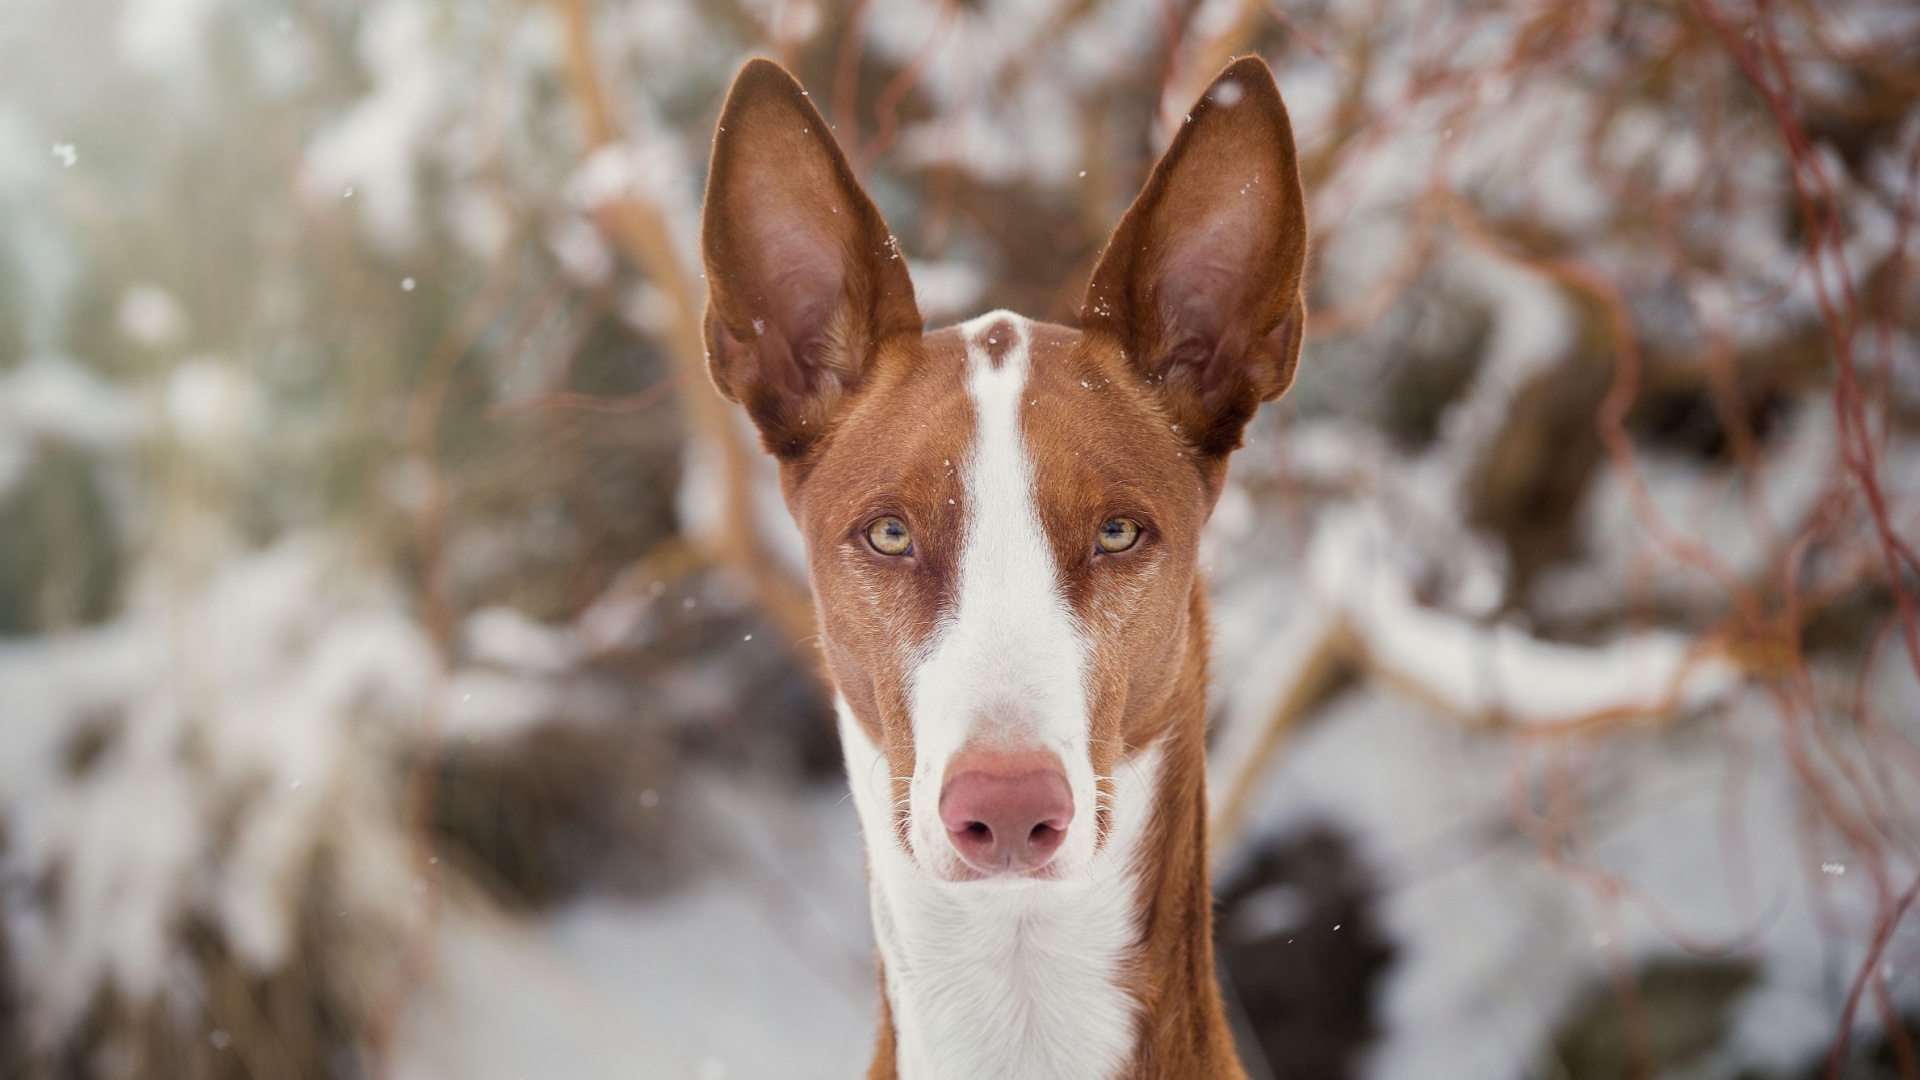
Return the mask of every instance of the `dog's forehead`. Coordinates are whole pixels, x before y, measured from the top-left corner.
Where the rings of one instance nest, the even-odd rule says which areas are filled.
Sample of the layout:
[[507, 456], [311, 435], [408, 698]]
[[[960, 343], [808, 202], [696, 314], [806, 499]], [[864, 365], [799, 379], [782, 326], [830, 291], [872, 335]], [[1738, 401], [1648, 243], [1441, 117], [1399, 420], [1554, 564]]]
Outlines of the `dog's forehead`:
[[923, 335], [918, 349], [902, 348], [880, 356], [871, 391], [861, 394], [841, 426], [822, 471], [852, 499], [856, 491], [904, 496], [930, 495], [928, 510], [964, 501], [947, 483], [960, 478], [975, 450], [979, 404], [970, 388], [977, 366], [1016, 363], [1021, 384], [1016, 413], [1019, 433], [1042, 498], [1101, 501], [1116, 487], [1163, 499], [1196, 484], [1195, 463], [1185, 456], [1189, 450], [1115, 346], [1089, 340], [1073, 328], [997, 313]]
[[1000, 312], [963, 324], [930, 331], [922, 337], [919, 361], [901, 365], [893, 379], [884, 379], [880, 398], [891, 398], [885, 408], [897, 412], [907, 400], [921, 407], [937, 404], [943, 411], [954, 408], [969, 412], [974, 406], [969, 386], [976, 367], [983, 364], [996, 371], [1011, 361], [1019, 367], [1027, 396], [1020, 402], [1023, 419], [1046, 398], [1061, 399], [1053, 403], [1086, 406], [1092, 403], [1070, 390], [1113, 385], [1118, 372], [1097, 346], [1085, 341], [1079, 330]]

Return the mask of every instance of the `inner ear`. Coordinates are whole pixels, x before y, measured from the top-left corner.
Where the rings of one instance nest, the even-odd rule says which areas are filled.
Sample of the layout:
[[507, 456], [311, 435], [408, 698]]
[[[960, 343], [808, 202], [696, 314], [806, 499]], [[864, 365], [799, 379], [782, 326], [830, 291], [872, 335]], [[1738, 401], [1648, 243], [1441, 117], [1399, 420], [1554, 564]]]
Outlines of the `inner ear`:
[[761, 341], [778, 355], [765, 373], [799, 391], [832, 371], [834, 325], [848, 307], [858, 305], [859, 261], [848, 240], [868, 230], [869, 223], [861, 220], [863, 207], [844, 196], [833, 165], [803, 117], [789, 119], [790, 130], [765, 130], [765, 118], [742, 118], [738, 126], [751, 128], [753, 119], [761, 119], [760, 139], [750, 150], [758, 159], [729, 170], [717, 152], [715, 190], [710, 197], [709, 280], [716, 311], [742, 342]]
[[722, 395], [746, 405], [768, 449], [784, 457], [799, 455], [825, 433], [842, 398], [861, 384], [877, 344], [894, 335], [919, 332], [920, 320], [904, 262], [882, 217], [856, 181], [830, 131], [800, 86], [774, 63], [756, 59], [737, 78], [719, 123], [704, 213], [702, 239], [709, 289], [707, 332], [710, 374]]
[[1243, 348], [1258, 327], [1244, 328], [1249, 319], [1261, 320], [1266, 283], [1248, 279], [1247, 269], [1271, 261], [1271, 238], [1265, 234], [1266, 212], [1245, 200], [1232, 199], [1197, 203], [1183, 215], [1183, 207], [1171, 207], [1161, 217], [1157, 247], [1161, 254], [1157, 264], [1148, 268], [1147, 299], [1158, 301], [1156, 316], [1165, 323], [1164, 331], [1180, 361], [1205, 361], [1223, 348]]

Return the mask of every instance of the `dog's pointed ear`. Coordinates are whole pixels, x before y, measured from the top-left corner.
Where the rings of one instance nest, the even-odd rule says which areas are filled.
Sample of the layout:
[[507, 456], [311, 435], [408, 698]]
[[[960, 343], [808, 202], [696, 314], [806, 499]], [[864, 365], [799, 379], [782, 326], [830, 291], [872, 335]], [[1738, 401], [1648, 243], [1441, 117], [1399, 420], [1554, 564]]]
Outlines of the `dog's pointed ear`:
[[1255, 56], [1232, 63], [1206, 91], [1110, 238], [1092, 277], [1081, 311], [1083, 329], [1116, 341], [1135, 370], [1157, 389], [1180, 432], [1202, 456], [1222, 457], [1239, 446], [1245, 425], [1262, 401], [1277, 398], [1289, 387], [1298, 360], [1305, 323], [1303, 280], [1308, 238], [1303, 197], [1289, 117], [1268, 67]]
[[920, 332], [922, 326], [905, 261], [878, 210], [860, 187], [825, 121], [797, 82], [779, 64], [756, 58], [738, 74], [719, 120], [705, 200], [702, 241], [709, 296], [704, 328], [710, 376], [722, 395], [745, 406], [769, 451], [787, 461], [803, 457], [831, 425], [837, 406], [861, 385], [878, 344], [895, 335]]

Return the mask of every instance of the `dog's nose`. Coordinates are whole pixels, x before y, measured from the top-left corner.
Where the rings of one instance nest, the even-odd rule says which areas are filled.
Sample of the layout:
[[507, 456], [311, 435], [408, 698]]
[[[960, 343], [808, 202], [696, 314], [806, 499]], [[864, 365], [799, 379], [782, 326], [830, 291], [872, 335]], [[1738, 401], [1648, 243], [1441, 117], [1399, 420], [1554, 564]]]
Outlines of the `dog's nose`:
[[945, 783], [938, 811], [954, 848], [972, 869], [989, 874], [1034, 870], [1046, 864], [1060, 847], [1074, 814], [1069, 783], [1055, 761], [1024, 757], [1011, 759], [957, 760]]

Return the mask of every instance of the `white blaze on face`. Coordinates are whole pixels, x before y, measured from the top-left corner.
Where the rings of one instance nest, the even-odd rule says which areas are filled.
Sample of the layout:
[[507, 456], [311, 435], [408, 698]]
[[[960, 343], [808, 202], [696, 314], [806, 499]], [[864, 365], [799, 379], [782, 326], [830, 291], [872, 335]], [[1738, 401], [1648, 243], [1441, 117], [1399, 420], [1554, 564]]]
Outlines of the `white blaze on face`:
[[956, 861], [937, 814], [940, 789], [950, 763], [963, 746], [1045, 749], [1058, 754], [1072, 791], [1075, 817], [1056, 860], [1064, 872], [1085, 864], [1094, 847], [1094, 777], [1090, 759], [1086, 681], [1087, 645], [1063, 594], [1058, 570], [1035, 504], [1035, 480], [1020, 423], [1031, 363], [1029, 325], [1023, 318], [1001, 310], [961, 324], [969, 367], [968, 387], [976, 419], [975, 440], [963, 469], [967, 502], [955, 609], [935, 634], [913, 677], [911, 704], [916, 763], [910, 788], [911, 842], [923, 865], [940, 866]]

